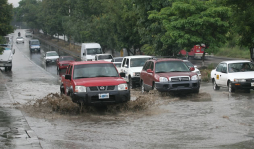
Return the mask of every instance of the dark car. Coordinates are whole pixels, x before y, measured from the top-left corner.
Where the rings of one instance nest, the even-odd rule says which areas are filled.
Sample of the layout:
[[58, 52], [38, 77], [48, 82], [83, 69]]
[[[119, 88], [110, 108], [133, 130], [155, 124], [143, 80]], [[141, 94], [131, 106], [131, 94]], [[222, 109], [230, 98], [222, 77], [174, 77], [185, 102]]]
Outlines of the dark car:
[[35, 52], [36, 51], [40, 52], [41, 47], [40, 46], [40, 41], [37, 39], [32, 39], [30, 40], [29, 41], [29, 46], [30, 52]]
[[114, 57], [113, 60], [113, 62], [122, 62], [123, 58], [124, 57]]
[[184, 93], [188, 92], [199, 93], [199, 91], [200, 85], [197, 73], [193, 72], [191, 72], [195, 69], [193, 67], [189, 68], [183, 61], [184, 60], [177, 59], [173, 59], [170, 58], [166, 59], [153, 59], [147, 60], [142, 70], [140, 75], [141, 85], [141, 90], [142, 92], [147, 91], [154, 89], [156, 89], [161, 92], [178, 92]]
[[57, 64], [57, 70], [64, 69], [66, 69], [68, 67], [69, 63], [70, 63], [76, 60], [75, 59], [75, 58], [71, 56], [61, 56], [56, 60]]

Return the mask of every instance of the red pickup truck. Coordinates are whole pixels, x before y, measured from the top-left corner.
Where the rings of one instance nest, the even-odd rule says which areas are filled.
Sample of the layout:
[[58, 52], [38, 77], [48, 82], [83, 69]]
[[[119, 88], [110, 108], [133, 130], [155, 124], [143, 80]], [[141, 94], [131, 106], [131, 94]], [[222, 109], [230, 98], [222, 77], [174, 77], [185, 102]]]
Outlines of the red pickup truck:
[[61, 82], [60, 89], [61, 93], [65, 94], [71, 97], [73, 102], [80, 104], [90, 105], [122, 103], [130, 100], [130, 91], [126, 82], [121, 78], [126, 76], [124, 72], [119, 74], [116, 68], [112, 62], [102, 61], [81, 61], [79, 62], [74, 62], [70, 63], [66, 71], [66, 74], [61, 76]]

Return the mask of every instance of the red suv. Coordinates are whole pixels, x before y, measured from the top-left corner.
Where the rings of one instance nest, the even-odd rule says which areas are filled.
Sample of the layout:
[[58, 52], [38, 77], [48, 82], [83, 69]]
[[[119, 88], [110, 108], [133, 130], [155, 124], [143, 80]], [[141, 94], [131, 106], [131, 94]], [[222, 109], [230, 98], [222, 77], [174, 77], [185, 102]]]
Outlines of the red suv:
[[125, 73], [121, 73], [119, 74], [116, 68], [112, 62], [102, 61], [81, 61], [79, 62], [74, 62], [70, 63], [66, 71], [66, 74], [62, 76], [61, 80], [60, 91], [65, 94], [71, 97], [73, 102], [80, 104], [91, 105], [106, 104], [119, 103], [126, 102], [130, 100], [130, 91], [126, 82], [122, 77], [125, 77]]
[[156, 89], [161, 92], [188, 92], [199, 93], [200, 84], [199, 81], [198, 76], [196, 72], [192, 72], [194, 69], [194, 67], [189, 68], [183, 61], [183, 60], [178, 59], [174, 59], [168, 58], [170, 59], [151, 59], [147, 61], [146, 62], [141, 72], [140, 76], [141, 86], [141, 90], [142, 92], [147, 91], [154, 89]]

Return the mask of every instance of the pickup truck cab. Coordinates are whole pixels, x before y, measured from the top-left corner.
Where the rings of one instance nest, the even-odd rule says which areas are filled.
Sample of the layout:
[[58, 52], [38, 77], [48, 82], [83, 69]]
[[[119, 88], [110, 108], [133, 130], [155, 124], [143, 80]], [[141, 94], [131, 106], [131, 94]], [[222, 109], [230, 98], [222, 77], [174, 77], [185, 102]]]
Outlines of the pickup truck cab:
[[152, 58], [152, 56], [138, 55], [134, 56], [127, 56], [123, 58], [121, 65], [120, 71], [125, 73], [126, 74], [125, 79], [128, 84], [130, 89], [140, 85], [140, 73], [143, 67], [143, 66], [148, 59]]
[[119, 74], [116, 68], [112, 62], [102, 61], [81, 61], [75, 62], [70, 63], [66, 71], [66, 74], [61, 77], [61, 82], [60, 89], [61, 93], [65, 94], [71, 97], [73, 102], [80, 104], [91, 105], [111, 104], [120, 103], [126, 102], [130, 100], [130, 93], [127, 84], [125, 80], [121, 78], [125, 76], [124, 72], [119, 75]]

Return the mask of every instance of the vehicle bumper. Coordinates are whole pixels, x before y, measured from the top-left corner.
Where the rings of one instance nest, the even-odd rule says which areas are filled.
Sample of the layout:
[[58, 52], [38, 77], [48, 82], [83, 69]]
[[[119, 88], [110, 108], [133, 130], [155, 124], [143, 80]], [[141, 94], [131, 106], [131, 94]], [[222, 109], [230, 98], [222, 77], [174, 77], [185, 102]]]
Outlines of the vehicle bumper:
[[233, 88], [238, 89], [254, 89], [254, 82], [232, 82], [231, 84]]
[[140, 77], [132, 77], [131, 80], [133, 84], [140, 84]]
[[[112, 91], [94, 92], [78, 93], [74, 93], [71, 97], [74, 103], [75, 102], [84, 103], [86, 105], [94, 105], [109, 104], [113, 104], [126, 102], [130, 100], [130, 91], [128, 90], [126, 91]], [[101, 93], [109, 93], [109, 98], [107, 99], [99, 99], [99, 94], [103, 94]]]
[[0, 62], [0, 67], [11, 67], [12, 66], [12, 62]]
[[46, 62], [47, 64], [52, 63], [56, 63], [56, 59], [47, 59]]
[[24, 43], [24, 41], [16, 41], [16, 43]]
[[194, 80], [196, 81], [189, 81], [173, 82], [156, 82], [155, 85], [157, 90], [161, 92], [193, 92], [199, 90], [200, 86], [199, 80]]
[[30, 48], [30, 51], [40, 51], [40, 48]]

